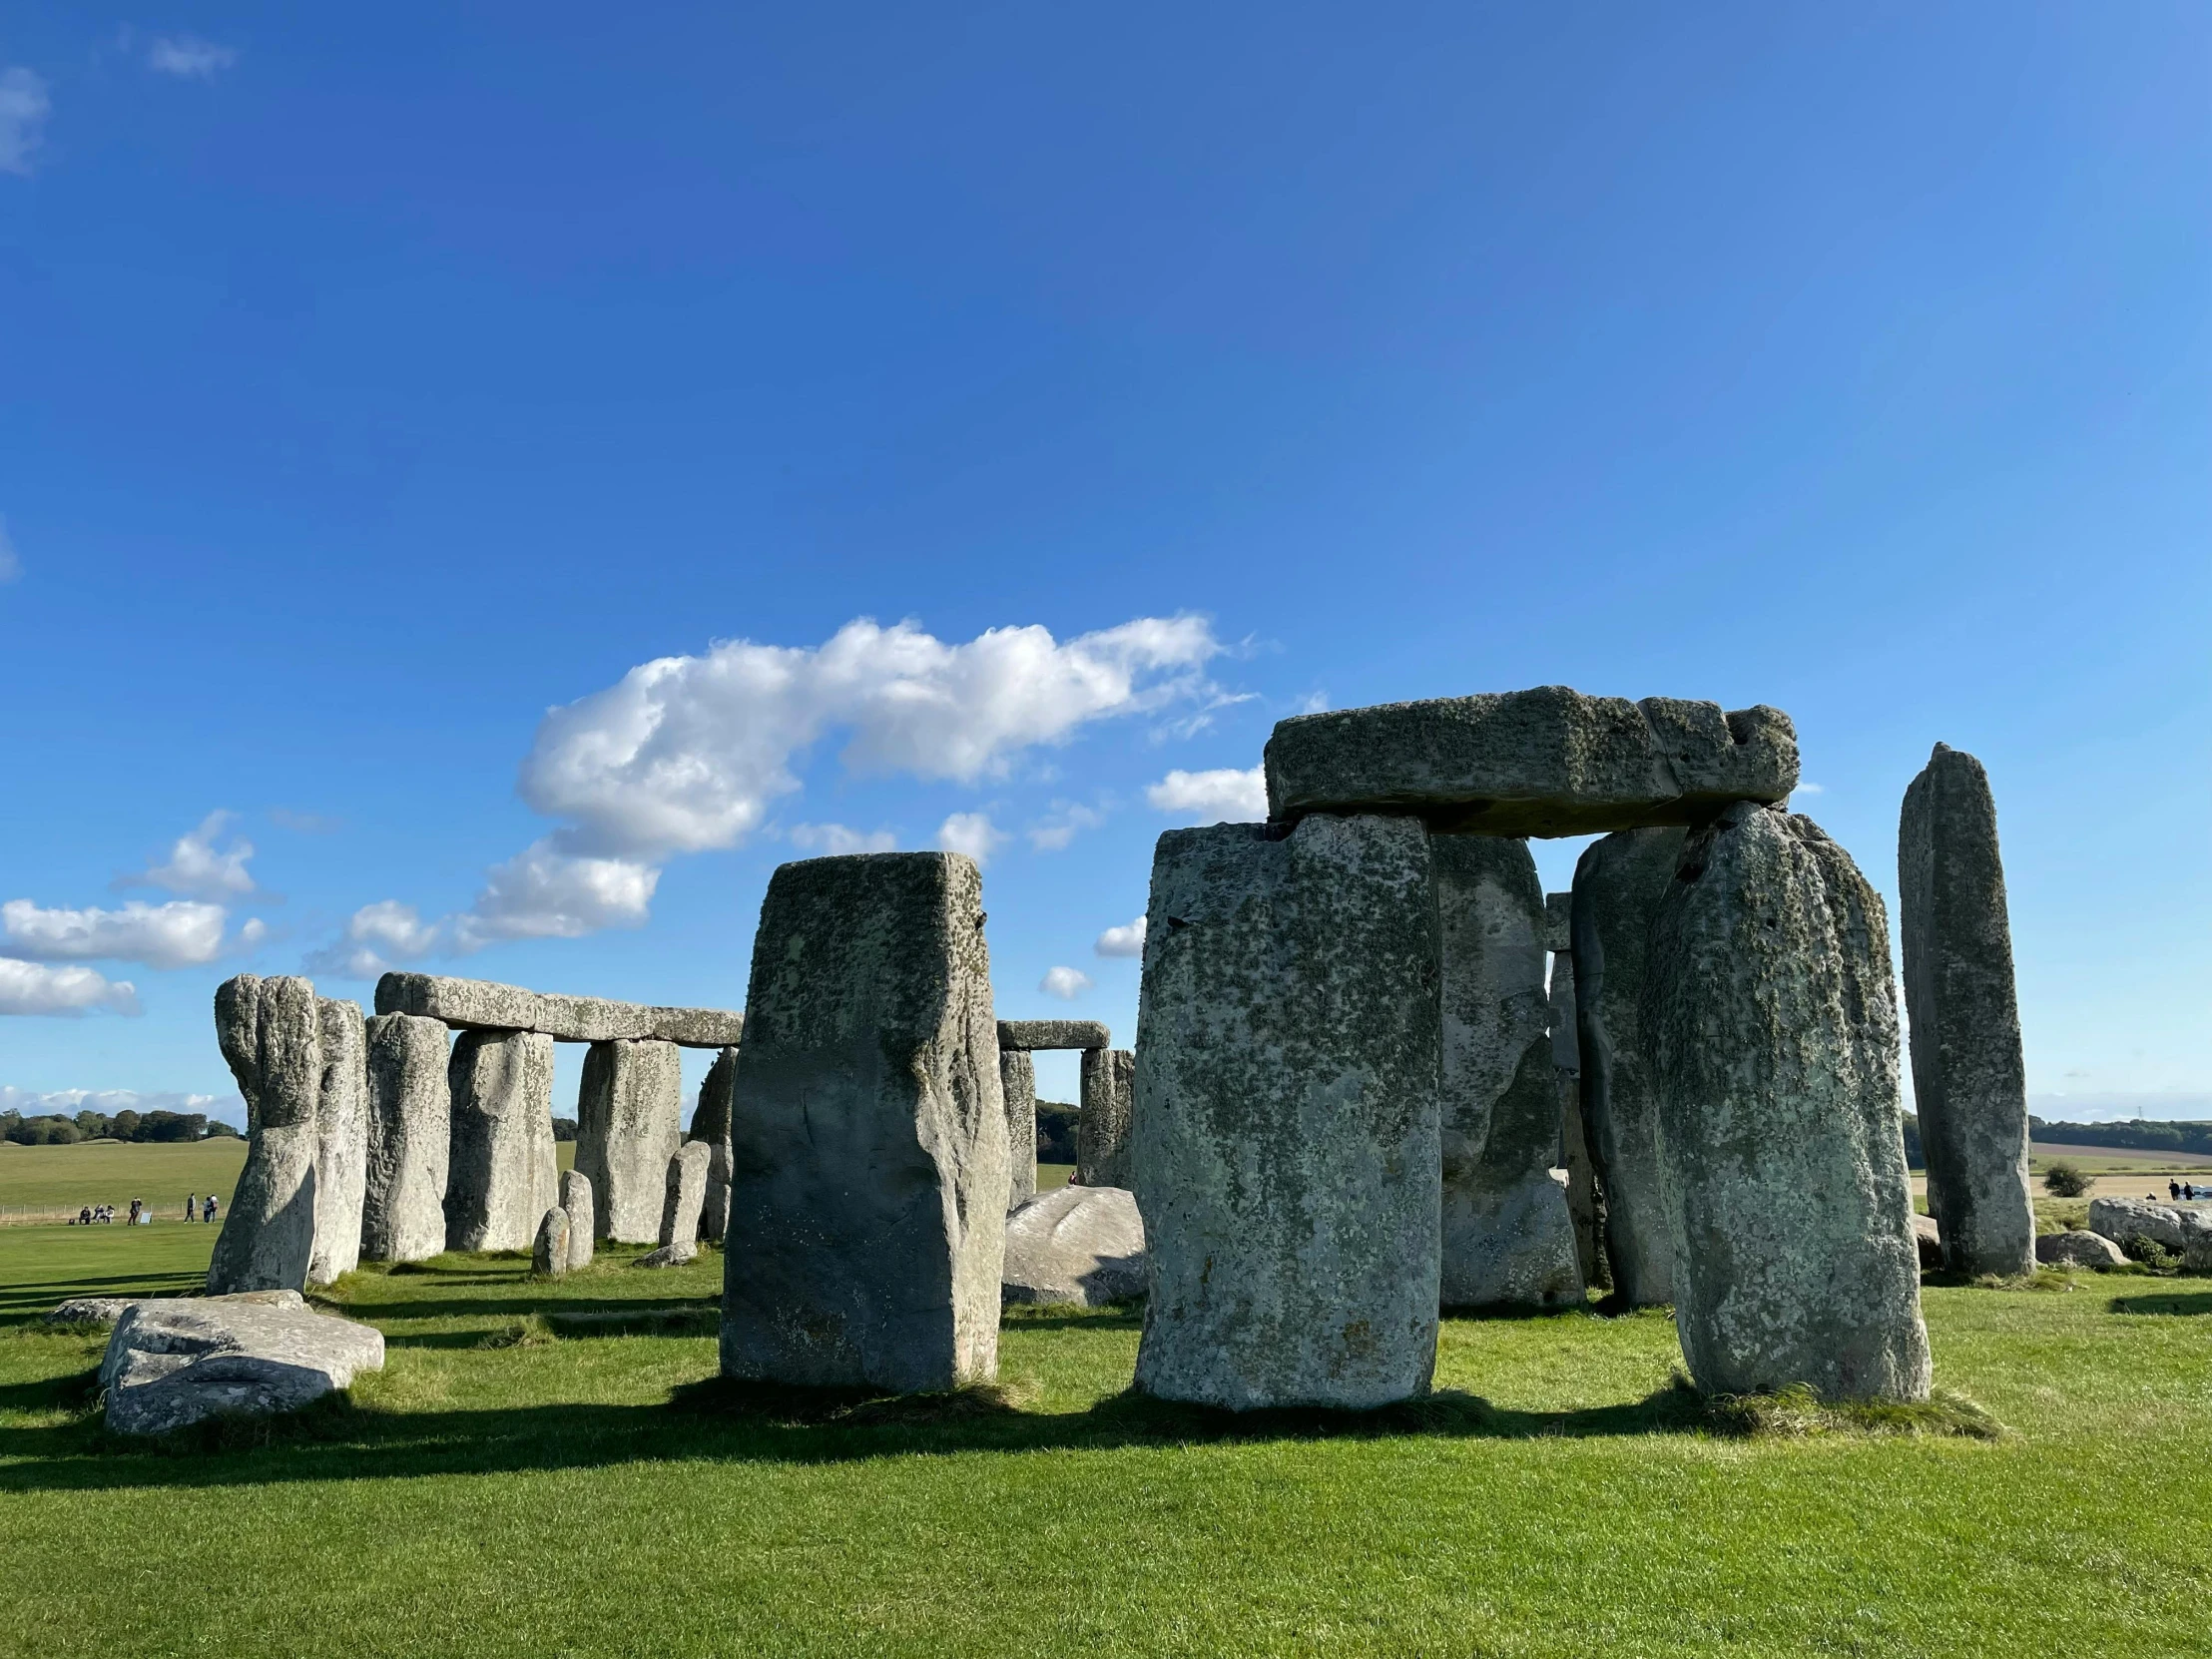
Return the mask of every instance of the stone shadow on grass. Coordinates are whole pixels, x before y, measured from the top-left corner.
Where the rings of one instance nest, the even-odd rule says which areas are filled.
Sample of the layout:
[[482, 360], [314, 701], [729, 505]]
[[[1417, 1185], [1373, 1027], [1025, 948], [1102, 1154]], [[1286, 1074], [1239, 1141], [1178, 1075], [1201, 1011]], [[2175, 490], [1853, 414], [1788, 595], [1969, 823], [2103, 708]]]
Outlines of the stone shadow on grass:
[[2109, 1304], [2111, 1313], [2125, 1315], [2212, 1316], [2212, 1289], [2114, 1297]]

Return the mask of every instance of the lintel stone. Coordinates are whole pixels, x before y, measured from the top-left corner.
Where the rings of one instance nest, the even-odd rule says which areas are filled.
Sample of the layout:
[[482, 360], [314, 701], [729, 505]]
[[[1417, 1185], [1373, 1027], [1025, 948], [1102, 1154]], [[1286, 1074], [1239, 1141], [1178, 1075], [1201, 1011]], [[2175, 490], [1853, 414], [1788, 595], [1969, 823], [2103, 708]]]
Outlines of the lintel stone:
[[718, 1049], [740, 1043], [744, 1016], [737, 1011], [641, 1005], [600, 998], [540, 992], [501, 983], [428, 974], [390, 972], [377, 981], [375, 1000], [378, 1014], [404, 1013], [435, 1018], [456, 1029], [528, 1031], [568, 1042], [655, 1039], [686, 1047]]
[[1111, 1046], [1110, 1030], [1102, 1021], [1068, 1020], [1002, 1020], [997, 1022], [998, 1046], [1003, 1050], [1051, 1050], [1104, 1049]]

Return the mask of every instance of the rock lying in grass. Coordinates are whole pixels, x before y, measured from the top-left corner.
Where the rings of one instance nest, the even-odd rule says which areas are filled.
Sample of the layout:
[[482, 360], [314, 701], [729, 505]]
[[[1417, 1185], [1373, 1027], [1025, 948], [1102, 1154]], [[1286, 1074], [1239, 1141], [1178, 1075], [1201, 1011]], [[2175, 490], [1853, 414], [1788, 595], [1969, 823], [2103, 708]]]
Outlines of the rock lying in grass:
[[[47, 1322], [60, 1325], [114, 1325], [128, 1311], [146, 1301], [167, 1299], [86, 1297], [66, 1300], [46, 1315]], [[303, 1299], [295, 1290], [241, 1293], [224, 1297], [191, 1299], [203, 1303], [231, 1303], [294, 1309], [305, 1307]]]
[[217, 1415], [266, 1415], [299, 1408], [330, 1392], [347, 1387], [358, 1373], [383, 1367], [384, 1337], [372, 1327], [262, 1299], [211, 1298], [141, 1301], [122, 1316], [110, 1341], [99, 1374], [109, 1428], [130, 1434], [159, 1434]]
[[2072, 1265], [2092, 1267], [2107, 1267], [2125, 1263], [2127, 1259], [2123, 1251], [2112, 1241], [2094, 1232], [2073, 1230], [2039, 1236], [2035, 1241], [2035, 1260], [2044, 1265]]
[[1939, 1270], [1943, 1264], [1939, 1225], [1934, 1217], [1916, 1213], [1912, 1218], [1920, 1268], [1924, 1271]]
[[1070, 1186], [1032, 1197], [1008, 1215], [1001, 1295], [1003, 1304], [1106, 1306], [1138, 1299], [1144, 1295], [1146, 1270], [1144, 1228], [1134, 1196], [1123, 1188]]
[[2089, 1206], [2089, 1230], [2124, 1248], [2133, 1240], [2144, 1239], [2182, 1257], [2182, 1265], [2193, 1271], [2212, 1271], [2212, 1213], [2181, 1206], [2171, 1206], [2124, 1198], [2096, 1198]]
[[247, 1103], [249, 1124], [247, 1156], [213, 1253], [206, 1286], [211, 1294], [305, 1287], [314, 1238], [314, 1174], [317, 1151], [316, 1108], [322, 1080], [320, 1013], [311, 981], [301, 977], [242, 974], [224, 982], [214, 994], [218, 1042]]
[[695, 1242], [665, 1244], [635, 1261], [634, 1267], [649, 1269], [663, 1269], [687, 1265], [697, 1258], [699, 1248]]
[[546, 1277], [561, 1276], [569, 1270], [571, 1250], [571, 1219], [563, 1208], [557, 1206], [548, 1209], [542, 1219], [534, 1240], [532, 1263], [534, 1273]]

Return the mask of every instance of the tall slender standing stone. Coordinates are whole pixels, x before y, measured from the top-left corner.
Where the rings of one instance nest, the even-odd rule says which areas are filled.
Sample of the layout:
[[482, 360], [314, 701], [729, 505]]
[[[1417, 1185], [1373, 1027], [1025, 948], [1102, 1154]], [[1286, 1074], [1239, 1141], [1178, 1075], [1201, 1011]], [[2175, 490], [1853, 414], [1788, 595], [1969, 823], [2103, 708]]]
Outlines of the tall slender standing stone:
[[999, 1056], [1000, 1082], [1007, 1120], [1009, 1151], [1009, 1213], [1036, 1193], [1036, 1126], [1037, 1104], [1034, 1061], [1030, 1051], [1001, 1048]]
[[578, 1137], [574, 1166], [592, 1181], [598, 1206], [595, 1225], [600, 1239], [629, 1243], [651, 1243], [657, 1235], [668, 1163], [681, 1143], [681, 1051], [673, 1044], [653, 1040], [596, 1041], [587, 1050], [578, 1100]]
[[316, 1115], [317, 1140], [314, 1239], [307, 1276], [309, 1285], [328, 1285], [357, 1265], [360, 1257], [367, 1160], [367, 1098], [364, 1022], [359, 1005], [349, 1000], [317, 998], [321, 1068]]
[[994, 1377], [1008, 1177], [1006, 1132], [978, 867], [959, 853], [878, 853], [826, 857], [782, 865], [772, 877], [757, 931], [737, 1084], [721, 1356], [727, 1376], [802, 1384], [937, 1389]]
[[572, 1269], [590, 1267], [595, 1255], [595, 1197], [590, 1180], [572, 1169], [561, 1173], [559, 1184], [560, 1207], [568, 1219], [568, 1266]]
[[542, 1216], [557, 1200], [557, 1164], [551, 1117], [553, 1038], [535, 1033], [468, 1030], [456, 1037], [449, 1064], [452, 1136], [445, 1208], [448, 1250], [475, 1252], [529, 1249]]
[[247, 1157], [213, 1253], [207, 1282], [210, 1295], [304, 1288], [314, 1241], [316, 1106], [321, 1084], [320, 1017], [311, 981], [290, 975], [267, 979], [245, 973], [219, 985], [214, 999], [219, 1044], [246, 1101], [249, 1131]]
[[365, 1021], [367, 1092], [367, 1164], [361, 1226], [361, 1254], [372, 1261], [409, 1262], [430, 1259], [445, 1249], [444, 1203], [450, 1155], [449, 1035], [442, 1022], [425, 1017], [388, 1013]]
[[1845, 851], [1806, 817], [1741, 803], [1689, 837], [1652, 929], [1643, 1014], [1659, 1089], [1659, 1151], [1677, 1251], [1674, 1280], [1677, 1331], [1693, 1378], [1706, 1392], [1755, 1393], [1804, 1382], [1828, 1398], [1925, 1399], [1931, 1380], [1899, 1096], [1897, 1023], [1884, 904]]
[[1158, 840], [1152, 873], [1135, 1078], [1132, 1173], [1149, 1249], [1149, 1288], [1135, 1383], [1154, 1395], [1242, 1409], [1287, 1405], [1370, 1407], [1425, 1393], [1433, 1371], [1439, 1288], [1438, 953], [1427, 835], [1412, 818], [1314, 814], [1281, 839], [1260, 824], [1168, 831]]
[[1955, 1273], [2015, 1276], [2033, 1271], [2035, 1230], [2029, 1175], [2025, 1080], [2005, 891], [1993, 802], [1984, 769], [1974, 757], [1938, 743], [1905, 796], [1900, 834], [1900, 893], [1905, 987], [1917, 1108], [1929, 1177], [1930, 1208], [1939, 1227], [1945, 1268]]
[[1437, 834], [1430, 841], [1441, 963], [1441, 1297], [1444, 1307], [1561, 1307], [1579, 1304], [1584, 1293], [1565, 1191], [1550, 1173], [1561, 1153], [1557, 1086], [1553, 1072], [1545, 976], [1545, 905], [1534, 862], [1525, 840], [1476, 834]]
[[1579, 1036], [1575, 1014], [1573, 964], [1571, 949], [1571, 893], [1546, 893], [1546, 946], [1550, 953], [1547, 1014], [1555, 1095], [1559, 1104], [1561, 1155], [1567, 1178], [1567, 1205], [1574, 1230], [1578, 1267], [1585, 1285], [1609, 1291], [1611, 1283], [1602, 1240], [1602, 1203], [1583, 1121], [1580, 1096]]
[[1133, 1104], [1134, 1053], [1130, 1050], [1083, 1049], [1079, 1063], [1080, 1108], [1077, 1123], [1078, 1162], [1074, 1184], [1095, 1187], [1130, 1188], [1129, 1144]]
[[664, 1175], [664, 1205], [657, 1231], [659, 1246], [695, 1249], [701, 1234], [702, 1216], [713, 1152], [707, 1144], [694, 1141], [681, 1147], [671, 1157]]
[[701, 1226], [702, 1237], [719, 1243], [725, 1236], [728, 1222], [731, 1175], [732, 1124], [738, 1049], [733, 1045], [720, 1050], [701, 1085], [689, 1139], [710, 1146], [711, 1154]]
[[1578, 860], [1573, 886], [1571, 943], [1583, 1118], [1596, 1177], [1605, 1199], [1606, 1250], [1615, 1294], [1632, 1306], [1659, 1306], [1672, 1302], [1675, 1250], [1660, 1173], [1657, 1136], [1658, 1096], [1643, 1026], [1642, 1002], [1652, 921], [1674, 878], [1686, 831], [1678, 827], [1620, 830], [1589, 845]]

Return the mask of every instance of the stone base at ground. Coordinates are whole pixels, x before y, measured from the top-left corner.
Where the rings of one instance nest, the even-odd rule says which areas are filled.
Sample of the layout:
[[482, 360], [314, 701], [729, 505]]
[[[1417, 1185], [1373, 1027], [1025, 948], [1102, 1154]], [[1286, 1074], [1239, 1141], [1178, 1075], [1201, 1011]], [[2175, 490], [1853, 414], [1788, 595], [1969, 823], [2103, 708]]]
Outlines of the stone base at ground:
[[1143, 1224], [1134, 1196], [1122, 1188], [1069, 1186], [1033, 1197], [1008, 1215], [1001, 1292], [1005, 1304], [1105, 1306], [1137, 1300], [1144, 1295], [1146, 1267]]
[[2038, 1236], [2035, 1241], [2035, 1255], [2038, 1263], [2046, 1265], [2071, 1265], [2093, 1267], [2109, 1267], [2125, 1263], [2129, 1259], [2116, 1243], [2094, 1232], [2072, 1230]]
[[109, 1428], [125, 1433], [160, 1434], [212, 1416], [269, 1414], [295, 1409], [350, 1384], [357, 1373], [382, 1369], [385, 1340], [375, 1328], [292, 1307], [219, 1299], [142, 1301], [122, 1317], [110, 1341], [99, 1372]]

